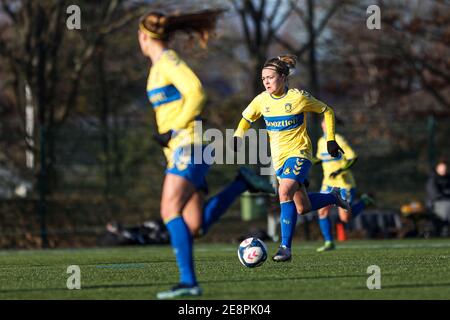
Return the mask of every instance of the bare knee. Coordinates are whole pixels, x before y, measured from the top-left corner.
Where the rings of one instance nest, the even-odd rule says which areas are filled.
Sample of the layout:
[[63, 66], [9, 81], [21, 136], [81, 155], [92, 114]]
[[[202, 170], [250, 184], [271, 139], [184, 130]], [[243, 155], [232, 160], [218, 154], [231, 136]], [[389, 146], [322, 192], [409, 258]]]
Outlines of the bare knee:
[[162, 199], [160, 207], [160, 214], [163, 221], [168, 221], [174, 218], [182, 215], [182, 206], [181, 199], [174, 197], [167, 197]]
[[293, 195], [294, 197], [295, 190], [293, 190], [288, 186], [282, 185], [282, 183], [279, 187], [279, 196], [280, 202], [285, 202], [293, 200]]
[[202, 223], [201, 221], [198, 221], [194, 219], [190, 219], [190, 218], [183, 215], [178, 214], [174, 214], [174, 211], [171, 211], [169, 206], [166, 210], [162, 209], [161, 212], [161, 217], [165, 223], [166, 223], [171, 220], [178, 217], [182, 217], [192, 236], [196, 238], [201, 237], [202, 233], [201, 231]]
[[320, 219], [323, 219], [327, 217], [329, 213], [329, 207], [324, 207], [326, 208], [322, 208], [318, 210], [318, 214]]
[[165, 221], [167, 221], [183, 214], [183, 209], [191, 196], [194, 190], [192, 186], [186, 181], [185, 181], [180, 177], [172, 175], [166, 175], [163, 185], [163, 189], [162, 193], [160, 209], [161, 218]]
[[188, 197], [184, 194], [164, 194], [161, 201], [160, 209], [160, 213], [163, 220], [166, 221], [183, 214], [183, 210], [186, 204]]
[[340, 209], [339, 212], [339, 216], [340, 220], [344, 223], [348, 223], [349, 222], [351, 218], [351, 214], [345, 211]]
[[161, 202], [160, 212], [161, 218], [164, 220], [162, 221], [167, 221], [172, 219], [180, 215], [181, 213], [182, 212], [177, 212], [174, 208], [174, 206], [169, 203], [167, 203], [164, 201]]
[[312, 209], [310, 204], [302, 202], [298, 204], [295, 205], [297, 206], [297, 210], [298, 214], [302, 214], [301, 215], [309, 213], [311, 210]]
[[202, 227], [201, 221], [197, 221], [193, 219], [185, 219], [185, 221], [189, 230], [190, 230], [191, 235], [196, 238], [201, 236], [201, 225]]
[[303, 188], [296, 192], [294, 196], [294, 200], [296, 205], [297, 213], [301, 215], [305, 214], [311, 211], [312, 209], [310, 201], [305, 189]]

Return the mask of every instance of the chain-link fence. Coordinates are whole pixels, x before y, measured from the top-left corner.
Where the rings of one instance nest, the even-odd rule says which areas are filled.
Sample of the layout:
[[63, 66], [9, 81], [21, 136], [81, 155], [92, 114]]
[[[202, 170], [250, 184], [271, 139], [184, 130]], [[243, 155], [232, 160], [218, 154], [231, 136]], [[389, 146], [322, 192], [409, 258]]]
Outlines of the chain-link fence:
[[[116, 221], [125, 225], [136, 225], [148, 220], [159, 220], [159, 205], [165, 162], [161, 149], [151, 138], [151, 128], [142, 121], [135, 119], [102, 126], [95, 122], [83, 120], [55, 133], [53, 173], [48, 183], [50, 192], [43, 207], [36, 188], [31, 196], [24, 199], [17, 198], [1, 200], [0, 247], [17, 247], [40, 246], [42, 233], [46, 230], [50, 247], [63, 246], [94, 245], [108, 222]], [[353, 169], [359, 192], [372, 192], [376, 198], [378, 208], [398, 211], [401, 205], [415, 200], [423, 202], [425, 198], [425, 187], [430, 161], [446, 154], [450, 148], [450, 142], [446, 138], [450, 133], [447, 119], [422, 118], [405, 121], [391, 121], [384, 119], [384, 123], [373, 121], [340, 125], [338, 130], [348, 141], [358, 154], [359, 158]], [[248, 231], [266, 227], [266, 219], [248, 222], [241, 221], [239, 201], [236, 202], [220, 223], [212, 229], [208, 239], [224, 240], [238, 237]], [[234, 178], [238, 165], [213, 165], [207, 178], [210, 186], [210, 195], [218, 191]], [[319, 191], [322, 174], [319, 165], [310, 171], [310, 191]], [[319, 235], [313, 232], [313, 239]]]

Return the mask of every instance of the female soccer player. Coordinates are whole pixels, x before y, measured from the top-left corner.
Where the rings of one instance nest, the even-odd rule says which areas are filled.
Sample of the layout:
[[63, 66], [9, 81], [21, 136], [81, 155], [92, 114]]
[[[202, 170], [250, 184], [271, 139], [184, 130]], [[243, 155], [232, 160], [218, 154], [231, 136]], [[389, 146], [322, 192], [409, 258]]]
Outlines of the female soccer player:
[[204, 204], [204, 194], [207, 189], [205, 178], [209, 167], [203, 156], [199, 161], [191, 151], [199, 147], [202, 149], [202, 140], [194, 136], [194, 121], [201, 113], [205, 99], [205, 95], [199, 79], [174, 50], [169, 49], [168, 42], [176, 32], [181, 31], [190, 34], [198, 34], [204, 46], [209, 34], [213, 29], [220, 11], [203, 11], [197, 13], [181, 15], [166, 15], [155, 12], [148, 13], [140, 19], [138, 37], [142, 53], [151, 60], [152, 64], [147, 83], [147, 94], [155, 112], [158, 131], [155, 139], [162, 145], [168, 163], [162, 188], [161, 215], [169, 231], [180, 274], [180, 283], [170, 290], [158, 293], [157, 297], [163, 299], [186, 295], [200, 295], [202, 291], [197, 282], [193, 260], [193, 236], [205, 233], [213, 222], [217, 221], [236, 198], [245, 190], [271, 192], [273, 188], [268, 181], [256, 175], [246, 168], [241, 168], [235, 180], [221, 192]]
[[348, 203], [342, 199], [338, 191], [334, 190], [329, 194], [313, 193], [307, 194], [304, 183], [311, 165], [312, 151], [311, 142], [306, 131], [306, 122], [307, 112], [324, 113], [327, 129], [327, 150], [332, 157], [338, 157], [341, 149], [335, 140], [335, 123], [333, 110], [325, 104], [312, 97], [307, 91], [288, 88], [288, 77], [296, 64], [295, 56], [287, 55], [267, 60], [262, 69], [262, 80], [266, 90], [254, 98], [242, 114], [243, 118], [240, 122], [235, 134], [235, 148], [238, 148], [245, 133], [252, 123], [262, 116], [269, 134], [272, 159], [279, 183], [279, 198], [281, 206], [281, 245], [272, 260], [277, 261], [287, 261], [291, 259], [291, 245], [297, 219], [297, 214], [303, 214], [332, 204], [340, 206], [346, 210], [350, 210]]
[[[337, 142], [343, 149], [345, 153], [336, 158], [331, 158], [327, 151], [325, 137], [327, 128], [324, 120], [321, 124], [324, 135], [318, 140], [316, 158], [315, 164], [322, 163], [323, 177], [321, 192], [327, 193], [336, 188], [340, 188], [341, 197], [346, 200], [351, 204], [351, 215], [341, 208], [338, 209], [339, 219], [339, 226], [343, 228], [342, 223], [348, 223], [351, 217], [356, 217], [369, 205], [373, 204], [374, 200], [367, 194], [363, 194], [359, 202], [354, 202], [356, 190], [356, 183], [350, 168], [354, 165], [357, 160], [357, 155], [344, 138], [340, 134], [335, 134]], [[331, 223], [329, 216], [330, 206], [318, 209], [319, 221], [319, 225], [323, 236], [325, 240], [325, 244], [317, 249], [318, 253], [335, 249], [331, 228]]]

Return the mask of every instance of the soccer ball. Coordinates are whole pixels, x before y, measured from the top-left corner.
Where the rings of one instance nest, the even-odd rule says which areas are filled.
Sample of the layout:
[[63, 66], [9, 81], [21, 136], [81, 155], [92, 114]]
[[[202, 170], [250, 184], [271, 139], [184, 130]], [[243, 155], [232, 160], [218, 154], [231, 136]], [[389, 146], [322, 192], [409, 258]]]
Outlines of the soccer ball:
[[257, 267], [261, 265], [266, 261], [267, 257], [267, 248], [264, 242], [260, 239], [251, 237], [246, 239], [240, 243], [238, 250], [238, 254], [239, 260], [244, 266], [250, 268]]

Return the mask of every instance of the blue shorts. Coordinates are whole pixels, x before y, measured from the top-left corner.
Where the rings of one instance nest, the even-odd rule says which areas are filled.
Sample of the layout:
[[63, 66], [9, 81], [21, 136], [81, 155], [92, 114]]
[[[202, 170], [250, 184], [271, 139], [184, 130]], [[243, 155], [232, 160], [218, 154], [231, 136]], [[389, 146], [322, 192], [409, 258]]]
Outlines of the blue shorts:
[[199, 163], [194, 163], [194, 153], [190, 152], [183, 152], [187, 149], [180, 147], [175, 150], [173, 154], [173, 166], [166, 169], [165, 174], [173, 174], [184, 178], [194, 185], [197, 191], [203, 191], [208, 194], [208, 188], [206, 180], [206, 176], [210, 166], [211, 165], [202, 161]]
[[[351, 204], [355, 198], [356, 190], [355, 188], [345, 189], [347, 188], [340, 188], [340, 193], [342, 198]], [[320, 193], [330, 193], [333, 188], [332, 186], [326, 185], [322, 185]]]
[[287, 158], [282, 167], [276, 171], [276, 174], [279, 179], [291, 179], [303, 184], [307, 177], [309, 171], [312, 165], [310, 161], [304, 158], [297, 157]]

